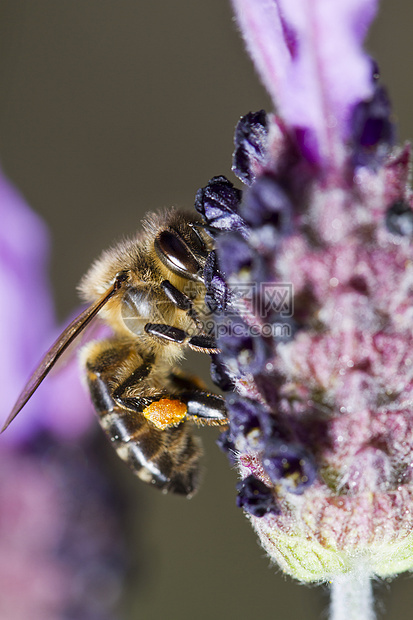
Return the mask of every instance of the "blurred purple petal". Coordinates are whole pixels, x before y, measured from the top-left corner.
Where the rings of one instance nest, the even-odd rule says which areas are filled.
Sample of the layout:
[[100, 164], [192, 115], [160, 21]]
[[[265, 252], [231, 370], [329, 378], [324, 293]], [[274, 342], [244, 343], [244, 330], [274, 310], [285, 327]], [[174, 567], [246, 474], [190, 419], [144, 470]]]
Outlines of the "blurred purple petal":
[[73, 354], [67, 362], [63, 361], [52, 375], [47, 379], [48, 383], [44, 387], [45, 392], [43, 398], [44, 407], [42, 421], [42, 425], [58, 438], [71, 439], [81, 436], [89, 430], [91, 425], [97, 421], [86, 385], [82, 385], [80, 377], [80, 371], [77, 354]]
[[5, 447], [0, 452], [0, 616], [3, 620], [41, 619], [45, 620], [86, 619], [112, 620], [119, 597], [125, 572], [126, 546], [122, 517], [125, 505], [114, 484], [102, 470], [102, 465], [88, 445], [76, 448], [71, 444], [55, 443], [52, 438], [42, 437], [30, 443], [30, 447], [12, 449]]
[[[54, 327], [55, 320], [51, 295], [47, 276], [48, 236], [46, 228], [42, 221], [25, 203], [21, 196], [0, 172], [0, 287], [2, 294], [0, 309], [0, 376], [3, 387], [1, 413], [3, 421], [5, 420], [29, 374], [37, 363], [44, 346], [46, 337]], [[26, 431], [34, 424], [34, 414], [33, 407], [30, 403], [26, 412]]]
[[[90, 340], [99, 340], [109, 337], [113, 333], [109, 327], [99, 320], [95, 320], [69, 349], [48, 377], [46, 383], [39, 388], [39, 396], [43, 395], [42, 401], [43, 407], [41, 424], [57, 438], [66, 439], [75, 439], [86, 433], [92, 425], [96, 424], [96, 417], [86, 382], [82, 382], [82, 372], [79, 362], [79, 350]], [[65, 323], [57, 329], [50, 339], [49, 346], [65, 328], [84, 308], [79, 308], [70, 315]], [[45, 392], [40, 392], [43, 388]]]
[[[27, 205], [22, 197], [0, 172], [0, 288], [2, 292], [0, 307], [0, 372], [2, 391], [1, 420], [5, 421], [28, 378], [56, 337], [58, 331], [48, 277], [48, 234], [44, 223]], [[83, 433], [90, 424], [92, 408], [80, 382], [76, 356], [72, 356], [66, 363], [50, 375], [1, 438], [2, 443], [18, 443], [28, 438], [38, 429], [46, 427], [57, 434], [72, 437]]]
[[270, 0], [233, 0], [234, 9], [249, 52], [264, 84], [287, 125], [298, 132], [303, 152], [314, 162], [322, 161], [339, 166], [343, 159], [342, 142], [348, 138], [350, 133], [349, 123], [354, 106], [360, 101], [371, 98], [373, 90], [370, 58], [363, 52], [361, 44], [376, 10], [377, 0]]

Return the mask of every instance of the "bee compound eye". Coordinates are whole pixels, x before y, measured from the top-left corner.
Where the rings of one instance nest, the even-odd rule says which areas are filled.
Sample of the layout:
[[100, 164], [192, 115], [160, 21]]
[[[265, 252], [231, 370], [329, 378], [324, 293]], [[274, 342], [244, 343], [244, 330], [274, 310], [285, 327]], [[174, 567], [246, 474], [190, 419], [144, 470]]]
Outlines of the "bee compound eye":
[[155, 240], [155, 249], [159, 257], [166, 266], [179, 275], [183, 275], [188, 277], [195, 276], [200, 272], [201, 267], [190, 250], [185, 242], [176, 231], [165, 230], [160, 233]]
[[197, 253], [201, 255], [205, 260], [209, 253], [205, 242], [202, 236], [201, 231], [202, 226], [200, 225], [190, 223], [189, 225], [191, 241], [191, 245]]

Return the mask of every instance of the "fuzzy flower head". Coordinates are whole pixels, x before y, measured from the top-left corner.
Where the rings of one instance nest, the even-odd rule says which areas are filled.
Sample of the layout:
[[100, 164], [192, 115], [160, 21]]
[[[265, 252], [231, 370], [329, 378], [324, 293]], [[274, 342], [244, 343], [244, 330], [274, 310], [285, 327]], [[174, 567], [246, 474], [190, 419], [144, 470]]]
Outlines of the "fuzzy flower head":
[[377, 67], [361, 46], [376, 7], [375, 0], [233, 0], [236, 17], [250, 54], [273, 101], [278, 114], [249, 113], [240, 120], [235, 133], [234, 172], [244, 184], [243, 194], [223, 177], [215, 177], [197, 195], [196, 205], [217, 245], [206, 266], [207, 301], [216, 314], [216, 327], [220, 353], [213, 363], [213, 377], [228, 392], [229, 429], [220, 443], [239, 467], [238, 503], [249, 517], [265, 549], [284, 571], [303, 581], [324, 581], [351, 570], [362, 561], [370, 574], [386, 576], [413, 568], [413, 416], [412, 412], [413, 344], [413, 202], [409, 183], [410, 147], [394, 147], [394, 131], [388, 97], [379, 80]]

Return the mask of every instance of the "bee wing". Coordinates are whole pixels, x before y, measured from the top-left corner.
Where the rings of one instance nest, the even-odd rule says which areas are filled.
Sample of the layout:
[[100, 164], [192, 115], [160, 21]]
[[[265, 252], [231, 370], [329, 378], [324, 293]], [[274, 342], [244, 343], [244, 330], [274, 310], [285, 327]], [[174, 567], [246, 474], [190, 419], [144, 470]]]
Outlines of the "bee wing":
[[122, 271], [116, 278], [110, 288], [95, 302], [87, 308], [69, 324], [47, 352], [25, 386], [4, 425], [1, 432], [5, 430], [25, 405], [63, 353], [72, 342], [84, 329], [100, 310], [120, 287], [125, 280], [125, 275]]

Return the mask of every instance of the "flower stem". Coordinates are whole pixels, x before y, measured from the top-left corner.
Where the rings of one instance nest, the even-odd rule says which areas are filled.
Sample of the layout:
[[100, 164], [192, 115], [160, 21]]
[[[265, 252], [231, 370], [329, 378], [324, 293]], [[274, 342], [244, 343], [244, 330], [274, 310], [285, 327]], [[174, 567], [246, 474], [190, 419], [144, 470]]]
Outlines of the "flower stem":
[[355, 570], [350, 573], [338, 576], [334, 578], [331, 583], [331, 593], [330, 620], [375, 620], [374, 605], [374, 601], [372, 589], [371, 578], [367, 570], [360, 566], [359, 570]]

